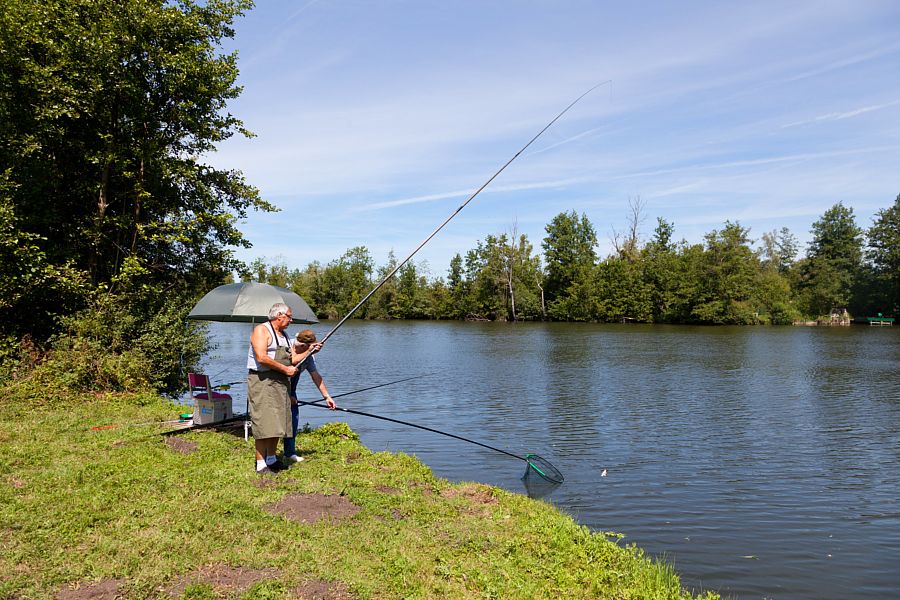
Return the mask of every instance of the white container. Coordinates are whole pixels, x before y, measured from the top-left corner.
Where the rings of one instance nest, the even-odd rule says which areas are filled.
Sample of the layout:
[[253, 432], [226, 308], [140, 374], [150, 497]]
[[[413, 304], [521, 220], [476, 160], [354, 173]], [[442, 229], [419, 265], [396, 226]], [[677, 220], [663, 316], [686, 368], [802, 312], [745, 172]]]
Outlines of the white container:
[[232, 418], [233, 413], [230, 399], [215, 399], [211, 400], [205, 399], [195, 399], [195, 407], [193, 417], [193, 423], [199, 425], [221, 421]]

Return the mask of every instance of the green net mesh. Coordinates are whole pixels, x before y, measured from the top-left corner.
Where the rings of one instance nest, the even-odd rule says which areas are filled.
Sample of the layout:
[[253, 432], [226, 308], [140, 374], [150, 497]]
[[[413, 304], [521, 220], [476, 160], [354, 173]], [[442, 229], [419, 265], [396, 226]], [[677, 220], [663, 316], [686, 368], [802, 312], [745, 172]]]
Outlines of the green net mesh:
[[525, 458], [527, 464], [522, 479], [529, 497], [536, 498], [540, 498], [545, 496], [561, 485], [564, 481], [564, 477], [561, 472], [548, 461], [540, 456], [535, 454], [528, 454]]

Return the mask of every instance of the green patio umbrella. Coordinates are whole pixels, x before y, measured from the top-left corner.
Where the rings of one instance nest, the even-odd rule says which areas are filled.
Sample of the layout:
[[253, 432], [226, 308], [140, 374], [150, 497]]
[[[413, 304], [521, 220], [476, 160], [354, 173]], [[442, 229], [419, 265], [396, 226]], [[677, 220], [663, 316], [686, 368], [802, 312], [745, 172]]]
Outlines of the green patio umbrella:
[[193, 320], [201, 320], [225, 322], [237, 322], [260, 323], [268, 320], [268, 312], [274, 303], [282, 302], [288, 305], [292, 310], [293, 315], [292, 324], [311, 324], [318, 323], [316, 316], [305, 301], [297, 294], [284, 288], [260, 283], [248, 282], [250, 283], [235, 283], [218, 286], [206, 294], [192, 309], [187, 318]]

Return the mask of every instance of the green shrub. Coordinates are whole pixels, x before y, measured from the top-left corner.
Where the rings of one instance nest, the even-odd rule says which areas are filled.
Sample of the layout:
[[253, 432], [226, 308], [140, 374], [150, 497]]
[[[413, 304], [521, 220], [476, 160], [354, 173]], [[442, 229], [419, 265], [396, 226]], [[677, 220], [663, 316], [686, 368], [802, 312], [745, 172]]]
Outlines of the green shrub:
[[22, 344], [17, 351], [11, 340], [7, 340], [0, 352], [4, 352], [5, 364], [15, 366], [15, 381], [10, 382], [8, 391], [21, 400], [29, 400], [42, 404], [55, 397], [60, 399], [77, 392], [137, 392], [153, 390], [173, 396], [183, 390], [184, 372], [197, 362], [209, 346], [202, 325], [184, 320], [194, 299], [179, 296], [169, 297], [148, 294], [144, 297], [99, 295], [92, 306], [74, 315], [59, 318], [64, 330], [51, 340], [49, 350], [40, 354], [39, 358], [29, 357]]
[[340, 422], [327, 423], [312, 431], [313, 435], [323, 438], [338, 438], [355, 441], [359, 441], [359, 437], [357, 433], [351, 429], [348, 423]]

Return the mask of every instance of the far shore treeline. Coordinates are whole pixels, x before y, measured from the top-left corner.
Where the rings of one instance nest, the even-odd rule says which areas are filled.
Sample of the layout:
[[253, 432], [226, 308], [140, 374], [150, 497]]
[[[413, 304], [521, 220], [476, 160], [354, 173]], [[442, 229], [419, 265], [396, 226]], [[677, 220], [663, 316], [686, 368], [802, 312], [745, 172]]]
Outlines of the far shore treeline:
[[[539, 256], [527, 236], [513, 231], [488, 235], [464, 254], [455, 254], [445, 277], [431, 277], [426, 264], [409, 261], [353, 316], [374, 319], [421, 319], [538, 320], [702, 324], [782, 324], [829, 317], [834, 308], [859, 317], [900, 313], [900, 195], [891, 207], [879, 211], [868, 230], [857, 225], [852, 209], [839, 202], [812, 224], [813, 237], [803, 257], [796, 236], [786, 228], [764, 233], [755, 241], [739, 222], [725, 222], [721, 229], [710, 231], [701, 245], [675, 240], [675, 225], [658, 217], [652, 237], [642, 244], [638, 229], [644, 207], [639, 200], [630, 200], [631, 215], [627, 235], [615, 236], [613, 254], [598, 257], [596, 229], [587, 216], [573, 211], [557, 214], [546, 227]], [[339, 318], [346, 313], [399, 263], [392, 253], [378, 269], [366, 246], [357, 246], [324, 265], [313, 261], [303, 269], [289, 269], [282, 260], [256, 259], [241, 275], [242, 279], [260, 281], [292, 289], [304, 298], [321, 318]]]
[[[203, 294], [236, 274], [294, 288], [323, 317], [342, 316], [391, 268], [394, 257], [377, 269], [363, 241], [326, 265], [315, 263], [296, 271], [260, 260], [248, 265], [236, 260], [233, 249], [250, 245], [236, 225], [252, 211], [276, 211], [238, 171], [215, 168], [204, 161], [216, 145], [234, 135], [252, 136], [227, 107], [240, 93], [236, 54], [223, 52], [222, 43], [234, 35], [233, 22], [252, 7], [252, 1], [0, 0], [0, 389], [4, 401], [63, 402], [69, 393], [144, 390], [175, 393], [184, 387], [184, 375], [209, 347], [202, 325], [185, 322], [186, 313]], [[611, 257], [597, 257], [595, 225], [576, 211], [559, 214], [547, 225], [539, 256], [528, 237], [512, 232], [488, 234], [474, 248], [454, 257], [447, 275], [433, 277], [419, 264], [406, 265], [358, 314], [364, 318], [620, 321], [667, 323], [785, 323], [828, 313], [834, 307], [846, 307], [854, 316], [900, 312], [900, 196], [869, 224], [856, 224], [851, 207], [838, 203], [813, 225], [814, 240], [801, 259], [795, 236], [783, 228], [751, 241], [750, 232], [736, 221], [708, 234], [703, 245], [677, 241], [675, 225], [659, 219], [652, 237], [643, 241], [638, 234], [639, 202], [632, 204], [635, 220]]]

